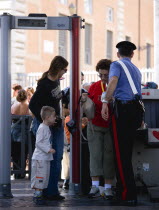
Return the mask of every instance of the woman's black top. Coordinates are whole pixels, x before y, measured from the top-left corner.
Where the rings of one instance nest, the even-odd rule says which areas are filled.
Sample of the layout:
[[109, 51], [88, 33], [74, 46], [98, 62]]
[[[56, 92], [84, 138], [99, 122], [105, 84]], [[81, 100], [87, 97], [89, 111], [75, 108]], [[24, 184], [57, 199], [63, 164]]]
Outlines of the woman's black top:
[[41, 122], [42, 122], [42, 120], [40, 114], [41, 108], [44, 106], [50, 106], [54, 108], [56, 112], [57, 115], [60, 115], [60, 104], [59, 102], [62, 97], [61, 89], [60, 88], [60, 84], [59, 80], [53, 81], [49, 79], [47, 77], [45, 78], [39, 82], [35, 92], [31, 99], [29, 106], [29, 108], [36, 118]]

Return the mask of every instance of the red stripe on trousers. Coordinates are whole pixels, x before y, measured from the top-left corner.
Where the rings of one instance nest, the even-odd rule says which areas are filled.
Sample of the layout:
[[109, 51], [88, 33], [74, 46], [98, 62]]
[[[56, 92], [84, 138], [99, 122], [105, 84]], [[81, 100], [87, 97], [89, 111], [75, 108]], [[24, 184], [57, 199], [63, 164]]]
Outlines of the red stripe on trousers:
[[123, 172], [121, 159], [120, 154], [118, 140], [116, 125], [116, 122], [114, 114], [112, 117], [113, 137], [114, 135], [115, 154], [116, 153], [117, 164], [121, 180], [124, 189], [122, 193], [122, 200], [126, 200], [127, 189], [125, 181]]

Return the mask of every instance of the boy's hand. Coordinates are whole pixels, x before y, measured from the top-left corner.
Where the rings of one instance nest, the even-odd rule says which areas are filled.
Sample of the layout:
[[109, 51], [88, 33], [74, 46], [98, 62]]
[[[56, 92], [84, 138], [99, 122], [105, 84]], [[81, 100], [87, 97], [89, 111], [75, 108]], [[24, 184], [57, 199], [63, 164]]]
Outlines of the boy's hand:
[[54, 149], [50, 149], [49, 152], [50, 153], [54, 154], [56, 151]]

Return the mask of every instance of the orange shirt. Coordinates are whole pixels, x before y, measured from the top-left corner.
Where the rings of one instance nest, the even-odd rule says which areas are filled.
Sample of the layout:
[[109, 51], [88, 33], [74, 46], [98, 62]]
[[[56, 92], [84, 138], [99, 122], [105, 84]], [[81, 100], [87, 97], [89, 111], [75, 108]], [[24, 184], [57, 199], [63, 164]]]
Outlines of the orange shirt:
[[66, 123], [70, 121], [70, 116], [67, 116], [65, 119], [64, 125], [64, 129], [66, 137], [67, 143], [70, 144], [70, 133], [66, 124]]
[[[67, 143], [70, 144], [70, 133], [66, 124], [66, 123], [70, 121], [70, 116], [66, 116], [64, 123], [64, 129], [66, 137]], [[82, 130], [85, 126], [82, 122]]]

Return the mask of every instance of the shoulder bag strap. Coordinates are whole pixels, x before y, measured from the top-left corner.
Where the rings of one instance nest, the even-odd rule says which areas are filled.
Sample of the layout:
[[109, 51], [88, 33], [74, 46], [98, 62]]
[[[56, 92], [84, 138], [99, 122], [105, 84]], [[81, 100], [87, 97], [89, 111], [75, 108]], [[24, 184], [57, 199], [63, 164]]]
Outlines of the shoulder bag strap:
[[134, 95], [138, 93], [138, 92], [133, 81], [129, 71], [125, 64], [121, 61], [119, 61], [121, 60], [117, 61], [122, 67], [123, 68], [125, 73], [127, 77], [131, 88], [133, 93], [134, 93]]

